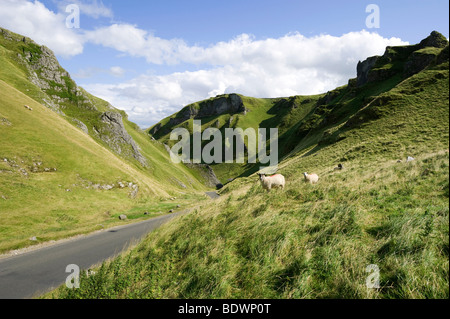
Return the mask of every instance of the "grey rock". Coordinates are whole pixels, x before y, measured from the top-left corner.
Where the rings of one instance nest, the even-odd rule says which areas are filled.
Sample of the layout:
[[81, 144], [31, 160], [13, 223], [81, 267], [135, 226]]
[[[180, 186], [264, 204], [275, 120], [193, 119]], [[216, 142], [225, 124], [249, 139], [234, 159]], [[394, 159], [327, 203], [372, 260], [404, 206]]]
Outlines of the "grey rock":
[[379, 57], [380, 56], [372, 56], [363, 61], [363, 62], [359, 61], [357, 65], [357, 78], [356, 82], [358, 87], [363, 85], [367, 83], [368, 81], [368, 75], [370, 70], [372, 69]]
[[436, 57], [434, 54], [428, 54], [413, 52], [405, 63], [404, 68], [404, 77], [408, 77], [417, 73], [421, 71], [427, 67]]
[[122, 213], [119, 217], [120, 220], [126, 220], [127, 218], [127, 216], [123, 214]]
[[123, 123], [122, 116], [120, 113], [112, 112], [108, 111], [101, 114], [100, 119], [104, 125], [96, 128], [100, 138], [110, 146], [116, 153], [135, 158], [143, 167], [147, 166], [147, 161], [143, 155], [140, 152], [139, 146], [135, 142], [126, 130]]
[[393, 47], [388, 46], [382, 56], [373, 56], [368, 58], [362, 62], [359, 62], [357, 66], [357, 73], [356, 84], [358, 87], [370, 82], [385, 80], [397, 72], [391, 68], [380, 68], [374, 69], [375, 64], [378, 62], [385, 64], [392, 63], [396, 61], [405, 61], [404, 68], [403, 77], [408, 77], [424, 69], [433, 62], [437, 57], [433, 54], [429, 54], [422, 52], [418, 52], [418, 50], [428, 47], [444, 48], [449, 45], [447, 39], [441, 34], [439, 32], [433, 31], [429, 36], [418, 44], [404, 47], [398, 47], [394, 50], [392, 50]]
[[216, 187], [220, 184], [221, 184], [220, 180], [218, 179], [213, 170], [212, 167], [207, 164], [186, 163], [185, 165], [189, 168], [196, 170], [203, 178], [206, 182], [206, 186], [211, 187]]
[[155, 125], [151, 128], [150, 127], [149, 133], [153, 135], [154, 134], [155, 134], [161, 129], [162, 125], [161, 123], [158, 123]]
[[1, 117], [0, 118], [0, 125], [9, 126], [13, 125], [12, 124], [7, 118]]
[[[245, 108], [242, 100], [240, 96], [234, 93], [227, 96], [218, 96], [201, 102], [197, 104], [191, 104], [185, 107], [180, 111], [179, 111], [175, 117], [170, 118], [167, 126], [172, 127], [181, 123], [191, 118], [197, 119], [224, 114], [227, 113], [233, 114], [237, 113], [246, 114], [249, 110]], [[161, 125], [156, 125], [148, 132], [152, 135], [162, 129]]]
[[8, 30], [1, 28], [0, 29], [0, 35], [1, 35], [7, 40], [11, 41], [14, 39], [10, 36], [12, 35], [8, 32]]
[[129, 194], [129, 197], [133, 199], [136, 198], [136, 197], [138, 193], [139, 189], [138, 185], [134, 185], [132, 186], [132, 190]]
[[187, 188], [187, 186], [179, 180], [177, 178], [171, 177], [170, 176], [170, 180], [177, 184], [181, 187], [185, 189]]
[[85, 134], [89, 134], [89, 131], [86, 125], [81, 121], [77, 119], [73, 119], [79, 129], [80, 128]]

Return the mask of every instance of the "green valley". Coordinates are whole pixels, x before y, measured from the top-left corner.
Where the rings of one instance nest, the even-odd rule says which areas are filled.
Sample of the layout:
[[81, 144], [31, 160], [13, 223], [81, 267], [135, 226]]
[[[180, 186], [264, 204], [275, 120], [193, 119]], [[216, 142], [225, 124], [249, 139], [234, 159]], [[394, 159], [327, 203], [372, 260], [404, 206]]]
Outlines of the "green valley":
[[[151, 128], [148, 133], [163, 142], [170, 143], [167, 135], [174, 126], [189, 128], [193, 118], [202, 119], [204, 125], [222, 128], [236, 125], [266, 127], [275, 126], [280, 128], [280, 161], [278, 172], [286, 176], [285, 190], [264, 191], [256, 175], [257, 166], [240, 165], [234, 169], [226, 168], [226, 164], [212, 165], [221, 179], [234, 178], [219, 191], [222, 196], [213, 203], [205, 203], [147, 236], [145, 240], [116, 259], [103, 263], [94, 276], [82, 276], [83, 288], [72, 290], [63, 287], [45, 296], [51, 298], [328, 298], [448, 298], [449, 197], [449, 102], [448, 42], [438, 32], [434, 32], [418, 45], [387, 48], [385, 55], [360, 62], [358, 78], [349, 80], [348, 85], [318, 96], [303, 96], [275, 99], [255, 99], [237, 95], [226, 95], [191, 105]], [[379, 285], [377, 289], [368, 289], [367, 279], [374, 264], [379, 270]], [[304, 182], [303, 172], [317, 173], [320, 178], [316, 186]], [[227, 105], [228, 111], [222, 114], [216, 113], [223, 105]], [[218, 108], [213, 105], [218, 99], [222, 100]], [[340, 162], [344, 169], [334, 169]]]
[[[81, 273], [79, 290], [62, 286], [41, 298], [226, 298], [294, 298], [305, 299], [328, 298], [449, 298], [449, 42], [436, 30], [418, 44], [388, 47], [382, 56], [369, 57], [356, 65], [357, 76], [344, 85], [323, 94], [272, 98], [255, 98], [236, 93], [224, 94], [190, 104], [146, 130], [129, 121], [126, 113], [78, 87], [50, 50], [8, 30], [0, 30], [0, 252], [85, 233], [119, 224], [119, 215], [126, 214], [128, 223], [163, 214], [181, 207], [187, 211], [147, 235], [143, 240], [120, 255], [95, 267], [95, 274]], [[202, 129], [217, 128], [223, 133], [227, 128], [278, 128], [278, 172], [286, 178], [286, 187], [268, 192], [263, 189], [257, 175], [261, 164], [203, 163], [199, 165], [174, 164], [167, 150], [175, 144], [169, 135], [175, 128], [187, 128], [192, 137], [193, 120], [202, 120]], [[367, 279], [373, 266], [379, 270], [379, 287], [368, 288]], [[305, 182], [303, 172], [319, 174], [319, 182], [313, 185]], [[220, 197], [213, 200], [206, 197], [204, 192], [215, 190], [217, 183]]]

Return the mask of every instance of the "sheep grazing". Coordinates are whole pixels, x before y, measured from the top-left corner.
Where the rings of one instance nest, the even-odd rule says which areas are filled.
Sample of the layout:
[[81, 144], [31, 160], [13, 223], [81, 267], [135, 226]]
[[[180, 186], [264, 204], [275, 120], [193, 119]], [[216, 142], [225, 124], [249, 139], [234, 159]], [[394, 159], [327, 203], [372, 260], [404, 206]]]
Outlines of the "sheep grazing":
[[309, 174], [305, 172], [304, 174], [303, 172], [303, 174], [305, 178], [305, 182], [309, 182], [310, 184], [314, 184], [318, 182], [319, 178], [317, 174]]
[[24, 105], [25, 108], [31, 111], [32, 111], [32, 108], [27, 105]]
[[276, 188], [280, 187], [280, 188], [284, 189], [285, 184], [285, 180], [284, 176], [280, 174], [276, 174], [271, 176], [267, 176], [264, 174], [258, 174], [263, 188], [267, 190], [269, 192], [272, 188]]

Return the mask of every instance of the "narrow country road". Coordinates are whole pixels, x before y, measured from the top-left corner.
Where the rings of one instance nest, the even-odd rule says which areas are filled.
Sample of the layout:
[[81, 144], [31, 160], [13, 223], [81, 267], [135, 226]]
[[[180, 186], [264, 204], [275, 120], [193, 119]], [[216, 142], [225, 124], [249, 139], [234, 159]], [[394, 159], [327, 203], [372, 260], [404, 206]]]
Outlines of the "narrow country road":
[[10, 257], [0, 260], [0, 299], [28, 299], [39, 295], [63, 284], [71, 273], [66, 273], [66, 267], [71, 264], [75, 264], [82, 270], [92, 266], [118, 254], [134, 242], [172, 218], [185, 212], [180, 212], [158, 217], [141, 222], [113, 228], [77, 239], [46, 247], [19, 255]]

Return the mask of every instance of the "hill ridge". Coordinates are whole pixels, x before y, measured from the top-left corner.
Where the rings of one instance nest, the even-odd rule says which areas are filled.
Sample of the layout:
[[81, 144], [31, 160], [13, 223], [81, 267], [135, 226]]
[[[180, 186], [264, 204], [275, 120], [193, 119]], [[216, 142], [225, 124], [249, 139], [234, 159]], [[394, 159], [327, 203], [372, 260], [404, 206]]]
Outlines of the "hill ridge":
[[[347, 84], [330, 91], [312, 96], [296, 96], [265, 99], [257, 99], [235, 94], [242, 102], [241, 109], [246, 112], [229, 112], [225, 107], [223, 112], [210, 112], [207, 117], [202, 117], [202, 129], [213, 127], [222, 129], [229, 127], [255, 128], [262, 127], [277, 127], [279, 131], [279, 159], [316, 145], [320, 146], [337, 141], [339, 128], [343, 125], [349, 125], [356, 122], [348, 120], [374, 101], [379, 102], [382, 94], [389, 91], [406, 79], [428, 68], [438, 65], [445, 69], [445, 61], [448, 61], [448, 40], [437, 31], [432, 31], [429, 36], [417, 44], [405, 46], [388, 46], [383, 55], [370, 57], [356, 65], [357, 77], [353, 79], [349, 79]], [[170, 147], [174, 142], [169, 140], [168, 133], [176, 127], [192, 128], [192, 119], [199, 119], [198, 112], [202, 105], [213, 105], [229, 95], [222, 95], [191, 104], [156, 124], [147, 131], [150, 135]], [[237, 176], [247, 176], [255, 171], [257, 165], [234, 166], [234, 169], [226, 169], [219, 165], [211, 165], [223, 183]]]

